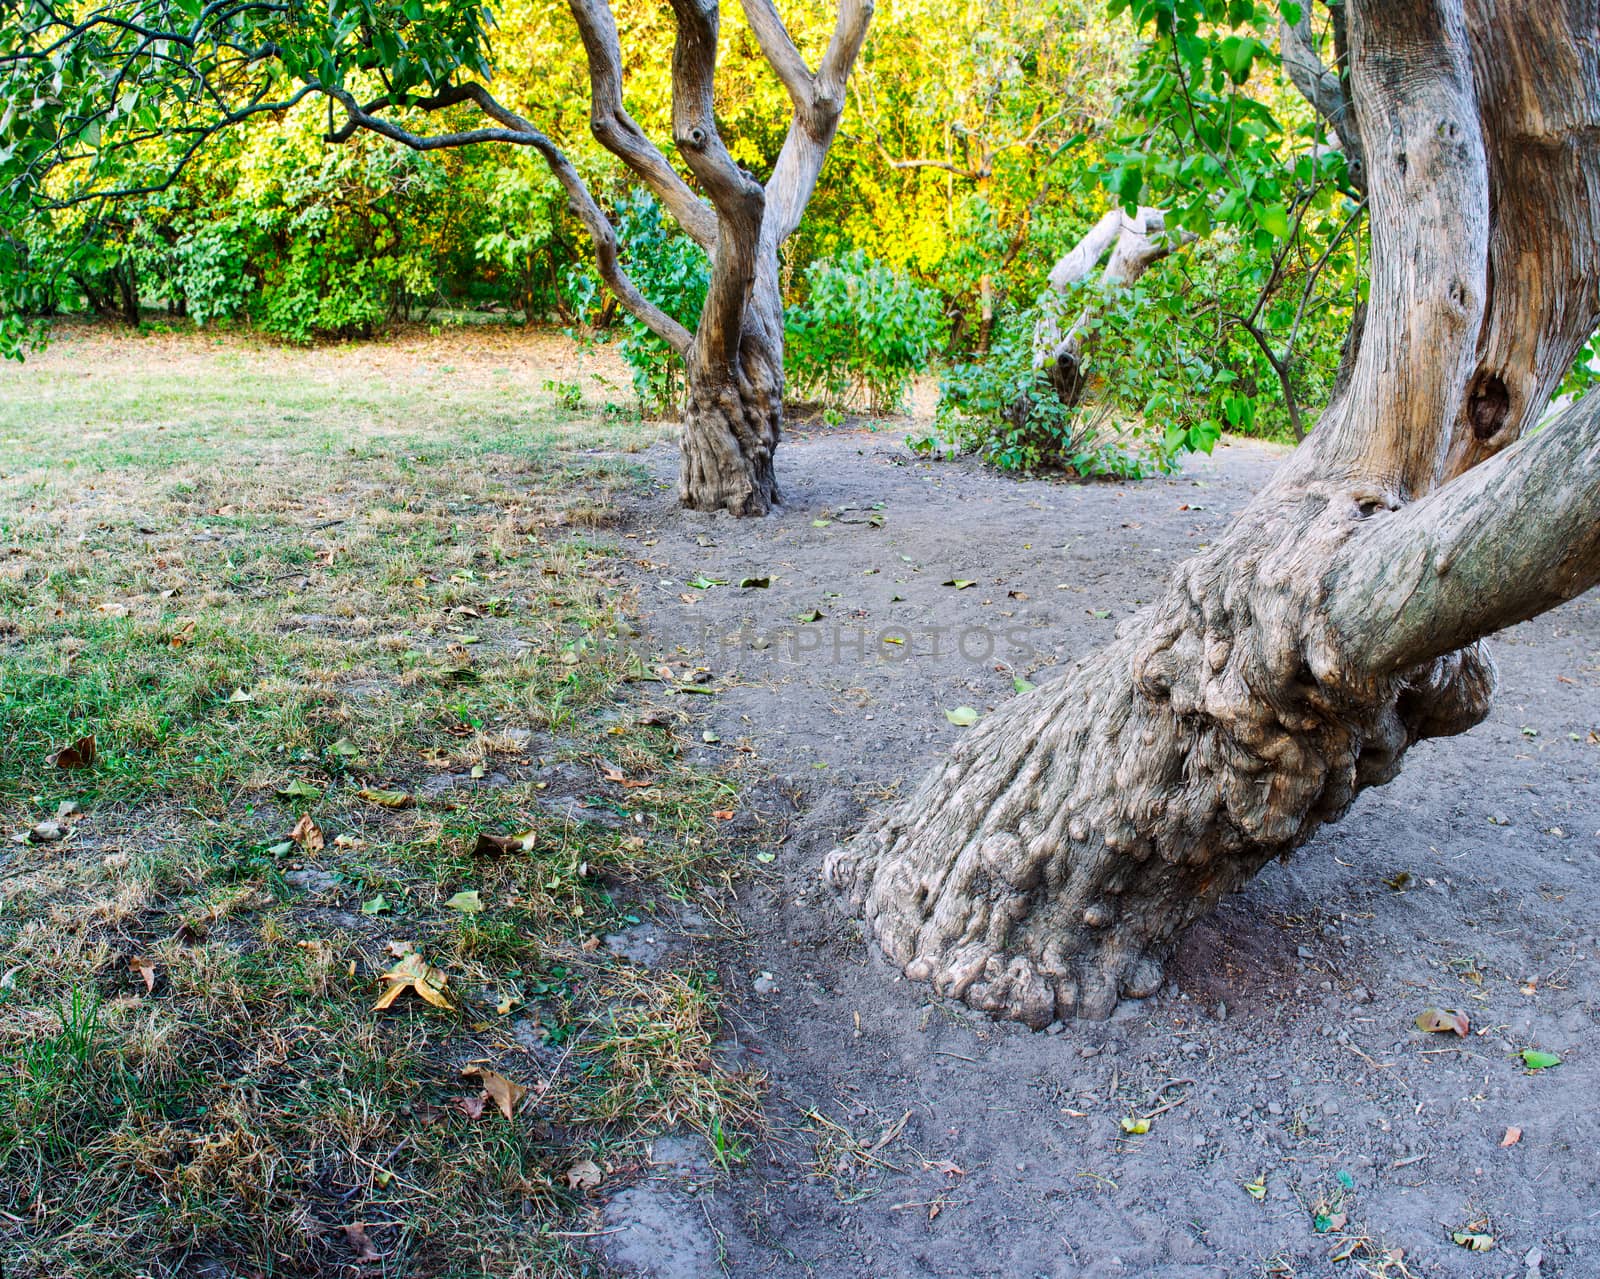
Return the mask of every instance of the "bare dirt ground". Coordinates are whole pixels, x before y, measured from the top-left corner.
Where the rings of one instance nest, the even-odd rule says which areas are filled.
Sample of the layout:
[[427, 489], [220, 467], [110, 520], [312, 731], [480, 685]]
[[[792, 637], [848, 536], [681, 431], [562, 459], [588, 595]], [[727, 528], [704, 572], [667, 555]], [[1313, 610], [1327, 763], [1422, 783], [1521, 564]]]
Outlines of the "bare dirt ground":
[[[1496, 640], [1502, 680], [1494, 716], [1465, 737], [1417, 746], [1397, 783], [1365, 794], [1345, 821], [1257, 880], [1187, 938], [1166, 992], [1098, 1024], [1074, 1023], [1037, 1033], [972, 1014], [886, 968], [819, 885], [819, 861], [834, 841], [959, 738], [946, 709], [987, 710], [1102, 642], [1180, 557], [1215, 534], [1271, 471], [1282, 452], [1243, 444], [1194, 461], [1182, 476], [1123, 486], [1012, 481], [970, 465], [916, 461], [892, 435], [801, 431], [779, 454], [787, 511], [744, 524], [677, 511], [669, 445], [644, 454], [658, 482], [619, 532], [641, 594], [647, 638], [713, 696], [693, 697], [705, 761], [733, 765], [749, 784], [741, 813], [753, 869], [741, 897], [743, 933], [719, 954], [733, 1036], [723, 1049], [769, 1071], [771, 1136], [732, 1177], [713, 1176], [692, 1142], [658, 1141], [652, 1173], [596, 1210], [594, 1242], [624, 1274], [661, 1276], [1508, 1276], [1600, 1276], [1600, 775], [1600, 601], [1585, 598]], [[679, 938], [656, 923], [611, 943], [661, 963], [692, 948], [692, 918]], [[1468, 1037], [1420, 1033], [1412, 1020], [1426, 1006], [1461, 1008], [1472, 1020]], [[1531, 1073], [1518, 1054], [1529, 1047], [1559, 1054], [1562, 1064]]]

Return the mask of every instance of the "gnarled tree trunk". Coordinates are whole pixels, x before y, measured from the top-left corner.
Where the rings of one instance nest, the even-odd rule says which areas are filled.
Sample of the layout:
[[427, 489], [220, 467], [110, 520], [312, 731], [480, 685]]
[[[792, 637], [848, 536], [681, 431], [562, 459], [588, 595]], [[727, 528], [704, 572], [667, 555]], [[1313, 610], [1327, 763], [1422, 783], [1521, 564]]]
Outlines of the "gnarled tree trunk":
[[1391, 779], [1414, 741], [1466, 730], [1487, 712], [1495, 674], [1479, 638], [1555, 605], [1600, 581], [1600, 399], [1592, 397], [1524, 439], [1600, 315], [1600, 1], [1505, 4], [1481, 0], [1352, 0], [1353, 90], [1372, 204], [1373, 270], [1365, 333], [1347, 388], [1303, 446], [1210, 550], [1182, 565], [1162, 599], [1122, 625], [1116, 641], [1057, 682], [1025, 694], [989, 718], [904, 802], [827, 859], [826, 874], [905, 972], [979, 1008], [1039, 1025], [1059, 1016], [1106, 1016], [1119, 997], [1151, 994], [1181, 930], [1260, 869], [1345, 812], [1359, 789]]
[[741, 315], [737, 344], [731, 356], [706, 357], [698, 340], [688, 353], [687, 393], [681, 438], [680, 501], [693, 510], [724, 510], [739, 516], [767, 514], [780, 501], [772, 459], [781, 433], [784, 383], [783, 360], [783, 327], [776, 252], [760, 262], [755, 285]]

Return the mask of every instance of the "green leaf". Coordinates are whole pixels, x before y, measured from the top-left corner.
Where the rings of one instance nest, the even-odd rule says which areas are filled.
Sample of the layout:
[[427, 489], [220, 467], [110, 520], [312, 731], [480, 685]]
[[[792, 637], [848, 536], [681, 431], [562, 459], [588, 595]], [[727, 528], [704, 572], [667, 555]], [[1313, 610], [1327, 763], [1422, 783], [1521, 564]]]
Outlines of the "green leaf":
[[1037, 686], [1025, 678], [1018, 676], [1013, 678], [1013, 684], [1014, 692], [1018, 694], [1022, 694], [1033, 690]]
[[691, 588], [699, 590], [707, 590], [713, 587], [729, 584], [726, 579], [713, 579], [702, 575], [689, 580], [687, 584]]
[[382, 893], [373, 898], [361, 904], [362, 914], [375, 915], [392, 911], [392, 906]]
[[482, 912], [483, 908], [479, 890], [465, 890], [456, 893], [443, 904], [447, 907], [456, 910], [464, 914], [473, 914]]
[[1537, 1071], [1560, 1065], [1562, 1060], [1557, 1054], [1531, 1049], [1523, 1049], [1520, 1055], [1528, 1071]]
[[1279, 239], [1287, 239], [1289, 232], [1289, 222], [1287, 208], [1281, 204], [1272, 204], [1261, 207], [1257, 213], [1257, 222], [1261, 228]]
[[770, 577], [747, 577], [741, 579], [738, 583], [739, 588], [752, 589], [765, 589], [770, 587]]
[[952, 724], [959, 727], [969, 727], [977, 722], [979, 715], [976, 710], [968, 706], [961, 706], [954, 709], [946, 709], [944, 713], [948, 721]]
[[941, 583], [942, 585], [954, 588], [958, 590], [968, 589], [976, 584], [976, 581], [971, 579], [962, 579], [952, 578]]
[[276, 793], [281, 798], [293, 800], [303, 800], [309, 803], [314, 803], [321, 799], [321, 792], [315, 787], [300, 779], [295, 779], [285, 786], [278, 789]]
[[795, 616], [797, 621], [808, 624], [817, 622], [823, 619], [824, 615], [820, 610], [815, 609]]

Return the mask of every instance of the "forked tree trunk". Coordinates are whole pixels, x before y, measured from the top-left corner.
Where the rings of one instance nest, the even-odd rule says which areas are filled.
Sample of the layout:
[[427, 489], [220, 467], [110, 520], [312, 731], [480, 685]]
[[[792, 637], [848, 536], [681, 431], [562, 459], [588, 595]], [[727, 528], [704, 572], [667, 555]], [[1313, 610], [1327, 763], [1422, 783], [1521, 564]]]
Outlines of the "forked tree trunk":
[[782, 317], [776, 252], [758, 268], [756, 283], [745, 306], [737, 344], [731, 358], [706, 358], [698, 342], [689, 350], [686, 403], [681, 435], [680, 500], [688, 508], [707, 511], [724, 510], [738, 516], [765, 515], [780, 502], [772, 459], [781, 435], [784, 382]]
[[1373, 268], [1365, 334], [1347, 387], [1312, 436], [1210, 550], [1182, 565], [1162, 599], [1122, 625], [1116, 641], [1059, 681], [1023, 695], [984, 721], [912, 796], [827, 859], [826, 874], [905, 973], [973, 1006], [1038, 1026], [1062, 1016], [1105, 1017], [1120, 997], [1153, 993], [1180, 932], [1273, 857], [1287, 854], [1346, 811], [1359, 789], [1391, 779], [1414, 741], [1464, 731], [1487, 713], [1495, 672], [1478, 638], [1558, 604], [1600, 581], [1600, 396], [1524, 439], [1600, 314], [1600, 0], [1353, 0], [1351, 31], [1354, 94], [1371, 195]]

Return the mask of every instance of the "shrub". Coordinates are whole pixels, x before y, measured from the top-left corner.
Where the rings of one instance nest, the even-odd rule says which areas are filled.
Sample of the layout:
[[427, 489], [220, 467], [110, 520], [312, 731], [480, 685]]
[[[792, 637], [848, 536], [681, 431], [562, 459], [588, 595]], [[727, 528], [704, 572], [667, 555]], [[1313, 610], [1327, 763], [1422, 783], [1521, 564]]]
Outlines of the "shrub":
[[[692, 331], [697, 327], [710, 279], [710, 262], [703, 250], [664, 214], [651, 193], [636, 187], [619, 201], [613, 213], [623, 264], [634, 284], [647, 299]], [[676, 414], [682, 403], [686, 375], [681, 358], [668, 344], [631, 316], [623, 313], [624, 335], [618, 351], [628, 368], [645, 414]], [[568, 282], [568, 294], [578, 315], [585, 316], [609, 293], [603, 291], [591, 267], [573, 271]]]
[[913, 376], [925, 370], [941, 334], [942, 318], [938, 295], [858, 250], [837, 259], [817, 259], [805, 271], [806, 299], [801, 305], [790, 308], [785, 318], [786, 373], [792, 387], [802, 398], [815, 398], [835, 407], [863, 405], [874, 414], [901, 410]]
[[[1180, 453], [1196, 448], [1209, 449], [1217, 433], [1195, 423], [1173, 429], [1170, 418], [1183, 407], [1168, 402], [1159, 389], [1135, 411], [1127, 398], [1166, 383], [1147, 385], [1129, 366], [1133, 352], [1118, 349], [1116, 356], [1120, 390], [1114, 394], [1101, 393], [1069, 410], [1061, 403], [1044, 372], [1034, 366], [1033, 335], [1039, 310], [1029, 308], [1005, 313], [996, 324], [990, 350], [974, 361], [955, 365], [942, 381], [936, 434], [908, 441], [914, 450], [927, 453], [949, 446], [971, 451], [1004, 470], [1026, 472], [1044, 469], [1065, 469], [1082, 476], [1139, 477], [1154, 469], [1171, 470]], [[1114, 326], [1102, 320], [1096, 324], [1096, 353], [1116, 343]]]

